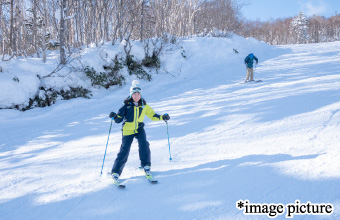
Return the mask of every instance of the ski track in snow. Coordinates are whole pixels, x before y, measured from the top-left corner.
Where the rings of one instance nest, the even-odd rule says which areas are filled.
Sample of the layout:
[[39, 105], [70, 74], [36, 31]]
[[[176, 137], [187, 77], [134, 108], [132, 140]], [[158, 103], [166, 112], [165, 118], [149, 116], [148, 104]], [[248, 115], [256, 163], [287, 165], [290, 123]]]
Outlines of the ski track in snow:
[[[228, 61], [211, 57], [204, 60], [201, 54], [207, 47], [198, 48], [194, 39], [184, 43], [192, 55], [175, 78], [169, 75], [157, 75], [151, 83], [142, 81], [143, 95], [154, 110], [161, 114], [166, 112], [170, 114], [169, 131], [173, 161], [169, 162], [168, 142], [165, 123], [146, 120], [146, 130], [152, 153], [152, 166], [154, 175], [160, 183], [152, 186], [138, 169], [139, 164], [137, 142], [133, 143], [130, 155], [122, 176], [123, 182], [127, 187], [123, 190], [117, 189], [106, 177], [106, 173], [110, 170], [121, 143], [121, 125], [113, 124], [103, 174], [99, 176], [110, 123], [109, 112], [118, 110], [122, 101], [128, 94], [129, 84], [118, 90], [101, 91], [90, 100], [78, 99], [62, 101], [51, 107], [34, 109], [23, 113], [6, 113], [1, 115], [0, 132], [0, 220], [25, 219], [219, 219], [269, 219], [266, 215], [245, 216], [236, 206], [236, 202], [241, 199], [256, 203], [294, 203], [298, 198], [301, 202], [324, 203], [333, 203], [334, 213], [330, 216], [295, 215], [293, 219], [336, 219], [340, 217], [340, 144], [340, 55], [340, 42], [308, 45], [293, 45], [272, 47], [276, 54], [261, 61], [255, 70], [255, 78], [264, 82], [240, 84], [245, 78], [245, 68], [241, 65], [243, 56], [230, 57]], [[285, 219], [283, 214], [275, 219]], [[256, 54], [266, 54], [265, 50]]]

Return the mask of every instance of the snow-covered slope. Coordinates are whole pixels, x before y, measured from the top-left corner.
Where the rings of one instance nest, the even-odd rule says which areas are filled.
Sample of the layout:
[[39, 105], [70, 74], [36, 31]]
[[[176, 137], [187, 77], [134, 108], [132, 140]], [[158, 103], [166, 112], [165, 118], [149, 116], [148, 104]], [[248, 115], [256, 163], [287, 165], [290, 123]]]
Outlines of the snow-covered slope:
[[[123, 190], [116, 189], [105, 176], [99, 177], [110, 124], [109, 112], [118, 110], [124, 98], [128, 96], [129, 86], [97, 91], [91, 100], [79, 99], [60, 101], [48, 108], [38, 108], [24, 112], [0, 109], [0, 219], [200, 219], [268, 219], [267, 215], [245, 215], [235, 205], [240, 200], [248, 200], [252, 203], [281, 203], [285, 205], [299, 200], [303, 203], [331, 203], [334, 209], [332, 215], [295, 215], [293, 219], [336, 219], [340, 217], [339, 191], [340, 187], [340, 100], [340, 52], [340, 42], [307, 45], [269, 46], [253, 39], [233, 38], [194, 38], [183, 41], [183, 52], [187, 58], [183, 58], [179, 52], [168, 53], [162, 57], [163, 67], [172, 74], [162, 73], [154, 76], [154, 80], [150, 82], [142, 81], [143, 96], [155, 111], [162, 114], [167, 112], [171, 117], [169, 131], [173, 161], [169, 161], [167, 131], [165, 122], [152, 122], [146, 118], [146, 130], [152, 153], [152, 169], [159, 182], [156, 186], [149, 184], [138, 169], [139, 163], [137, 142], [133, 143], [129, 159], [122, 176], [127, 188]], [[104, 168], [105, 173], [110, 170], [121, 143], [121, 125], [113, 124]], [[255, 78], [264, 82], [243, 84], [245, 76], [244, 57], [252, 51], [261, 61], [255, 70]], [[275, 218], [283, 220], [286, 213]], [[234, 53], [232, 49], [237, 49], [239, 53]]]

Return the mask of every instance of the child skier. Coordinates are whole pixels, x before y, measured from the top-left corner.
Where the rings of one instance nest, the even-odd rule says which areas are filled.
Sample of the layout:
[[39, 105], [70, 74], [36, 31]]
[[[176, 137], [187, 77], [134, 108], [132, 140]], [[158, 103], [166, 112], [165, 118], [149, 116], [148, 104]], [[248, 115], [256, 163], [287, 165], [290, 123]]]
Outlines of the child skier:
[[245, 58], [244, 62], [246, 66], [247, 71], [247, 75], [245, 80], [245, 84], [248, 80], [250, 81], [254, 81], [253, 76], [253, 64], [255, 59], [257, 65], [258, 63], [258, 58], [252, 53], [251, 53]]
[[144, 170], [147, 177], [151, 175], [150, 171], [151, 161], [151, 154], [149, 146], [149, 143], [146, 139], [146, 133], [145, 133], [143, 120], [145, 115], [154, 121], [165, 120], [169, 120], [170, 118], [169, 114], [160, 115], [156, 114], [152, 108], [146, 103], [145, 99], [142, 98], [142, 90], [137, 80], [134, 80], [130, 89], [130, 96], [124, 101], [123, 106], [119, 109], [117, 114], [112, 111], [108, 117], [113, 118], [116, 123], [121, 123], [123, 120], [122, 129], [122, 143], [119, 152], [112, 168], [111, 174], [115, 184], [119, 184], [118, 178], [119, 178], [127, 161], [133, 139], [136, 138], [138, 142], [139, 150], [139, 157], [141, 162], [141, 166]]

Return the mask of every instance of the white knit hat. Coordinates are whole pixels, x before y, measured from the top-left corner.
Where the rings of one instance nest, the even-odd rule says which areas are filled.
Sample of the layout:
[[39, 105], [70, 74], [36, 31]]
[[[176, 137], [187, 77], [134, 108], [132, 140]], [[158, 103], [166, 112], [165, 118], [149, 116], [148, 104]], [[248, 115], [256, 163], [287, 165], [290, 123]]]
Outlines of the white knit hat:
[[132, 86], [130, 88], [130, 97], [132, 97], [132, 94], [138, 92], [141, 94], [142, 94], [142, 90], [139, 84], [139, 81], [137, 80], [133, 80], [132, 82]]

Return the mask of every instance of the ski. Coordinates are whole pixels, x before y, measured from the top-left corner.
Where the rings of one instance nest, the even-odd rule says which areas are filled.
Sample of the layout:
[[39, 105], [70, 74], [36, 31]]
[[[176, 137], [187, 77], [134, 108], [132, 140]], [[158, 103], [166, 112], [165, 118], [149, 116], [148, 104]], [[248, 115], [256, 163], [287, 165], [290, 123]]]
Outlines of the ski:
[[147, 179], [151, 184], [155, 184], [158, 183], [158, 180], [155, 179], [150, 172], [147, 174], [142, 167], [139, 167], [140, 170], [143, 171], [144, 174]]
[[122, 184], [118, 181], [116, 181], [112, 179], [113, 184], [119, 188], [122, 189], [124, 189], [126, 186]]
[[145, 175], [147, 179], [150, 183], [154, 184], [158, 183], [158, 180], [154, 179], [152, 175], [150, 173], [149, 175]]
[[253, 83], [262, 82], [262, 80], [255, 80], [251, 81], [246, 82], [248, 83]]
[[250, 84], [254, 83], [263, 82], [263, 80], [255, 80], [251, 81], [247, 81], [240, 83], [242, 84], [252, 83]]
[[121, 189], [124, 189], [126, 187], [123, 183], [122, 185], [119, 180], [113, 179], [111, 174], [109, 171], [107, 174], [107, 177], [111, 180], [114, 185]]

